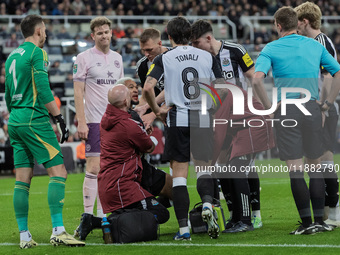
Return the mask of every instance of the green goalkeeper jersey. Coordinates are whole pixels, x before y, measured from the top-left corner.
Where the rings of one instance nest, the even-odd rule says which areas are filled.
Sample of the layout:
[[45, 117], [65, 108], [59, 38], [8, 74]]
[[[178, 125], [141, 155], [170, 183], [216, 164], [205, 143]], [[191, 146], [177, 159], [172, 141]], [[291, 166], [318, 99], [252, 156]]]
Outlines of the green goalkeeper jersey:
[[9, 56], [5, 64], [6, 75], [5, 88], [5, 98], [8, 109], [10, 113], [9, 125], [38, 125], [49, 121], [48, 111], [44, 105], [54, 100], [49, 83], [47, 70], [48, 66], [48, 57], [46, 52], [31, 42], [25, 42], [12, 52]]

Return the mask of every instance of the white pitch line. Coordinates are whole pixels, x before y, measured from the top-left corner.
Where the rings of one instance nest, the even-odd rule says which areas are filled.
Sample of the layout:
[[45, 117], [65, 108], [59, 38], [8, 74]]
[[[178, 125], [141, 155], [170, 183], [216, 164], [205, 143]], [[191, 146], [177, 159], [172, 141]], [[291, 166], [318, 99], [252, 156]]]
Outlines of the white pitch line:
[[[172, 243], [140, 243], [118, 244], [114, 244], [92, 243], [86, 243], [86, 246], [123, 246], [121, 245], [128, 246], [153, 246], [153, 247], [157, 246], [161, 247], [170, 246], [182, 246], [189, 247], [187, 246], [198, 247], [203, 247], [201, 246], [208, 247], [258, 247], [271, 248], [275, 247], [286, 248], [340, 248], [340, 245], [334, 245], [300, 244], [235, 244], [205, 244], [185, 242], [177, 243], [179, 242], [174, 242]], [[0, 246], [17, 246], [20, 244], [16, 243], [0, 243]], [[39, 246], [46, 246], [51, 245], [50, 243], [38, 243]]]

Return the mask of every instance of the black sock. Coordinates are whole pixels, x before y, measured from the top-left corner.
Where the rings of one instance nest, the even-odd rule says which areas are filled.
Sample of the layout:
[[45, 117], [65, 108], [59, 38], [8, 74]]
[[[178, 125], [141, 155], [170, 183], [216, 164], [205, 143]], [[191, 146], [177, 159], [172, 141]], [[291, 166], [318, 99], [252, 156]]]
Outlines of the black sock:
[[176, 186], [172, 188], [173, 192], [173, 200], [174, 208], [177, 220], [178, 220], [179, 226], [180, 228], [188, 226], [188, 216], [189, 206], [190, 202], [188, 193], [187, 186]]
[[166, 197], [162, 196], [158, 196], [157, 199], [157, 201], [165, 207], [168, 208], [172, 206], [170, 202], [170, 199]]
[[248, 176], [248, 180], [250, 191], [250, 199], [251, 203], [252, 211], [259, 210], [260, 210], [260, 182], [258, 174], [256, 171], [250, 171]]
[[[232, 179], [233, 183], [234, 183], [233, 187], [233, 191], [232, 193], [235, 198], [234, 201], [234, 208], [233, 217], [235, 212], [235, 218], [239, 213], [239, 218], [242, 222], [247, 224], [249, 225], [251, 224], [250, 203], [250, 194], [248, 181], [245, 172], [244, 174], [244, 178], [236, 178]], [[235, 209], [238, 208], [238, 210]]]
[[233, 211], [232, 194], [231, 196], [232, 184], [231, 179], [225, 178], [221, 178], [220, 181], [221, 188], [224, 195], [227, 206], [229, 211]]
[[212, 175], [201, 175], [197, 180], [197, 190], [200, 196], [203, 203], [207, 202], [212, 204], [215, 191], [214, 179], [210, 176]]
[[214, 177], [213, 175], [214, 189], [214, 205], [215, 203], [215, 202], [220, 201], [220, 184], [219, 179], [215, 178]]
[[93, 216], [92, 219], [92, 226], [94, 229], [97, 228], [101, 228], [102, 226], [101, 227], [102, 222], [102, 218], [100, 217]]
[[325, 183], [324, 178], [322, 173], [314, 172], [310, 172], [309, 174], [310, 178], [309, 187], [311, 203], [312, 203], [313, 213], [315, 222], [319, 222], [320, 224], [320, 219], [321, 217], [321, 222], [324, 214], [324, 210], [325, 198], [324, 193], [325, 195]]
[[291, 171], [290, 174], [291, 189], [295, 202], [297, 208], [304, 227], [308, 227], [312, 222], [311, 218], [310, 201], [310, 194], [306, 183], [304, 179], [304, 172], [300, 171]]
[[325, 195], [325, 205], [331, 207], [336, 207], [337, 204], [339, 200], [339, 182], [337, 174], [335, 172], [328, 168], [326, 168], [324, 174], [326, 191]]

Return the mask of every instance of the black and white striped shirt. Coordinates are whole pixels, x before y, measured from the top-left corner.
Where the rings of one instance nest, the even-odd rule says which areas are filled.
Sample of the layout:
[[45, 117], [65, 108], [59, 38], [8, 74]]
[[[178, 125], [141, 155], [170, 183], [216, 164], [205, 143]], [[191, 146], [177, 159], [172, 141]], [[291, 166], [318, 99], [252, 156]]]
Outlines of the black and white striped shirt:
[[[158, 80], [164, 79], [165, 101], [167, 105], [173, 107], [168, 115], [167, 122], [167, 126], [186, 127], [193, 126], [208, 127], [211, 119], [203, 119], [210, 115], [193, 114], [193, 111], [200, 112], [202, 105], [202, 95], [205, 94], [206, 104], [206, 109], [211, 109], [213, 101], [208, 92], [213, 95], [214, 94], [209, 87], [216, 78], [222, 78], [220, 67], [215, 57], [208, 52], [191, 46], [178, 46], [156, 57], [149, 70], [148, 75]], [[195, 125], [190, 117], [199, 116], [200, 120], [194, 120]]]
[[[333, 57], [337, 60], [337, 55], [336, 50], [332, 41], [326, 34], [322, 33], [319, 33], [314, 39], [321, 43]], [[319, 93], [321, 97], [322, 85], [322, 74], [327, 73], [328, 73], [321, 65], [319, 77], [320, 78], [319, 87]]]
[[222, 43], [221, 47], [218, 54], [216, 56], [220, 64], [223, 76], [225, 80], [234, 84], [246, 90], [247, 88], [247, 84], [245, 80], [244, 73], [246, 72], [254, 66], [254, 62], [250, 57], [246, 50], [242, 45], [230, 42], [225, 41], [221, 41]]
[[[153, 62], [149, 61], [147, 57], [145, 56], [139, 60], [136, 65], [136, 72], [139, 78], [140, 78], [142, 89], [144, 86], [144, 84], [146, 80], [146, 76], [148, 71], [150, 67]], [[156, 86], [155, 89], [155, 95], [157, 96], [164, 88], [164, 82], [165, 81], [161, 80], [159, 81], [158, 81]], [[172, 48], [170, 47], [165, 47], [169, 50]]]

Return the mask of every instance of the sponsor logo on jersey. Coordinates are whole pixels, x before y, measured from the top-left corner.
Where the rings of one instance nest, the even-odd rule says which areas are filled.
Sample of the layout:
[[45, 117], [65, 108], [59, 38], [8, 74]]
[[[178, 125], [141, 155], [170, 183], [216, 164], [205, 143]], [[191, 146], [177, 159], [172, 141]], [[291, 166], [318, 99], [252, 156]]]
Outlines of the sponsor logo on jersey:
[[225, 80], [229, 80], [233, 78], [234, 78], [234, 74], [233, 71], [223, 71], [223, 76]]
[[20, 101], [22, 98], [22, 94], [16, 94], [12, 96], [12, 100], [15, 101]]
[[250, 57], [248, 53], [246, 53], [242, 58], [242, 59], [246, 65], [248, 67], [252, 65], [253, 63], [253, 61]]
[[159, 81], [157, 82], [156, 86], [162, 91], [164, 88], [164, 75], [163, 78]]
[[96, 81], [98, 82], [95, 82], [99, 85], [103, 85], [110, 84], [114, 85], [115, 84], [117, 80], [115, 79], [97, 79]]
[[118, 60], [116, 60], [115, 59], [114, 64], [116, 68], [120, 68], [120, 64]]
[[224, 58], [222, 61], [222, 65], [225, 66], [229, 66], [230, 64], [230, 63], [229, 59]]
[[76, 74], [77, 72], [77, 64], [74, 64], [73, 69], [73, 73]]

